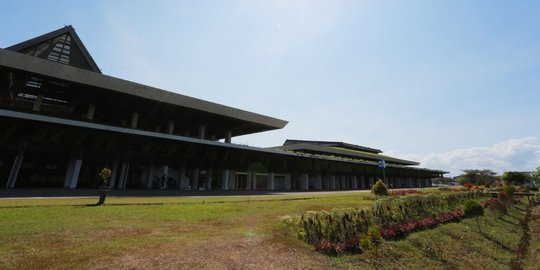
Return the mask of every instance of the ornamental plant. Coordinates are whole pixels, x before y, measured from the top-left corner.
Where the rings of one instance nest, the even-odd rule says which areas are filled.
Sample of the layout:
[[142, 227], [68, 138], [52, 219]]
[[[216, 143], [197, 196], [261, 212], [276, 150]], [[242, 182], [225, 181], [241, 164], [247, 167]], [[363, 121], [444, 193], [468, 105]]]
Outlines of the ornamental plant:
[[101, 183], [102, 186], [106, 186], [110, 177], [111, 177], [112, 173], [112, 171], [108, 168], [104, 167], [98, 175], [101, 179], [102, 180]]
[[468, 189], [472, 189], [475, 185], [470, 183], [465, 183], [463, 186]]
[[372, 188], [371, 193], [378, 196], [388, 196], [389, 192], [387, 187], [381, 179], [378, 179], [374, 186]]
[[376, 226], [371, 226], [368, 230], [368, 232], [361, 235], [360, 236], [358, 242], [359, 247], [362, 252], [364, 252], [372, 254], [377, 254], [380, 246], [383, 242], [383, 237], [382, 239], [381, 233], [378, 227]]
[[484, 215], [484, 209], [477, 201], [471, 200], [469, 200], [464, 202], [464, 212], [466, 217], [474, 217], [478, 228], [479, 232], [482, 232], [479, 220], [479, 217]]
[[417, 190], [394, 190], [389, 193], [390, 196], [401, 196], [413, 194], [423, 194], [423, 193]]

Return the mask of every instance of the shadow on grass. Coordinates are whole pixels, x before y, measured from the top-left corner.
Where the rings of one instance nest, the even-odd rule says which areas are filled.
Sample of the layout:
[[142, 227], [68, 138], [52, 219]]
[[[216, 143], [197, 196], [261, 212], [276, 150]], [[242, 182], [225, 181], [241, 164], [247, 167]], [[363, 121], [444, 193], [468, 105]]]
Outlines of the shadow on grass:
[[507, 220], [503, 218], [504, 216], [500, 217], [497, 218], [497, 219], [504, 222], [517, 227], [518, 226], [520, 225], [519, 222], [514, 223], [514, 222]]
[[503, 243], [496, 239], [486, 233], [482, 231], [482, 232], [479, 233], [486, 239], [494, 243], [503, 249], [509, 252], [514, 253], [515, 253], [515, 250], [507, 246]]

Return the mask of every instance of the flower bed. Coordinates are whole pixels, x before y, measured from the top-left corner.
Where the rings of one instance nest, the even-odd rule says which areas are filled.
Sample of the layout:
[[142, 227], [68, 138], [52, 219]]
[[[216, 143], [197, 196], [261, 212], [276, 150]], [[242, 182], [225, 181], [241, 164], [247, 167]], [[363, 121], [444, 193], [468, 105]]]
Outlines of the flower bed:
[[380, 199], [373, 206], [371, 210], [349, 208], [343, 209], [333, 209], [332, 211], [308, 212], [296, 217], [286, 216], [282, 218], [282, 223], [287, 231], [291, 232], [295, 236], [314, 246], [316, 250], [329, 255], [336, 255], [345, 252], [352, 252], [360, 250], [359, 245], [359, 237], [366, 234], [371, 227], [382, 228], [377, 234], [387, 239], [400, 237], [414, 231], [430, 228], [442, 223], [461, 220], [464, 216], [460, 206], [464, 200], [479, 199], [484, 195], [477, 192], [463, 192], [459, 193], [416, 195], [410, 195], [398, 197]]
[[394, 190], [389, 193], [390, 196], [401, 196], [413, 194], [423, 194], [423, 193], [417, 190]]
[[411, 221], [388, 228], [383, 228], [381, 231], [381, 236], [386, 239], [389, 239], [402, 237], [412, 232], [426, 229], [434, 227], [439, 224], [444, 223], [455, 221], [460, 221], [464, 215], [463, 210], [460, 209], [442, 214], [437, 217], [428, 217], [418, 220]]

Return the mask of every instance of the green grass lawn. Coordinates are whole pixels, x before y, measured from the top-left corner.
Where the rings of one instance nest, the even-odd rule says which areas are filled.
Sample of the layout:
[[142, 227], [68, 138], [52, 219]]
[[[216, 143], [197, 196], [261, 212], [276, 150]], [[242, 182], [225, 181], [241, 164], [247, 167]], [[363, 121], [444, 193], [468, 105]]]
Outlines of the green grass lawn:
[[[315, 252], [312, 247], [298, 240], [285, 238], [281, 233], [279, 217], [283, 215], [295, 215], [308, 210], [327, 210], [337, 207], [370, 207], [374, 198], [367, 193], [286, 196], [218, 197], [195, 197], [109, 198], [106, 206], [90, 207], [85, 205], [97, 202], [97, 199], [60, 199], [0, 200], [0, 269], [120, 269], [145, 269], [149, 268], [170, 269], [330, 269], [368, 269], [372, 268], [391, 269], [507, 269], [521, 235], [519, 221], [524, 215], [524, 204], [512, 208], [508, 215], [498, 217], [488, 211], [481, 219], [484, 230], [479, 233], [473, 219], [466, 219], [461, 222], [442, 225], [434, 229], [413, 233], [403, 240], [386, 242], [379, 256], [363, 254], [329, 257]], [[533, 247], [539, 247], [537, 238]]]
[[[99, 264], [109, 264], [121, 267], [126, 265], [116, 265], [118, 257], [122, 258], [131, 255], [147, 258], [153, 252], [164, 250], [172, 255], [190, 254], [210, 245], [226, 245], [230, 242], [253, 239], [268, 241], [272, 244], [279, 227], [278, 217], [287, 214], [296, 214], [308, 210], [330, 209], [334, 207], [368, 207], [373, 201], [367, 200], [357, 193], [353, 195], [273, 196], [239, 197], [169, 198], [111, 198], [107, 200], [108, 205], [99, 207], [89, 207], [84, 204], [95, 203], [98, 199], [64, 199], [0, 200], [0, 222], [0, 268], [27, 269], [50, 268], [94, 268], [95, 259], [99, 257]], [[193, 254], [191, 259], [202, 261], [207, 254]], [[136, 204], [153, 203], [165, 203], [162, 205], [124, 205], [132, 203]], [[32, 203], [40, 207], [29, 207]]]

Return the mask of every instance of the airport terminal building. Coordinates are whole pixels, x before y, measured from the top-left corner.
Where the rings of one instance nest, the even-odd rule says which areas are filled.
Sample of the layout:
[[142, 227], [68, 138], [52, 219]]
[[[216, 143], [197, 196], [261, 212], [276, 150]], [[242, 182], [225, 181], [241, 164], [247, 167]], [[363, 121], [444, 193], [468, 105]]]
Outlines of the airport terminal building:
[[393, 188], [431, 186], [431, 179], [443, 176], [444, 171], [414, 167], [419, 163], [382, 155], [382, 150], [341, 142], [288, 140], [280, 147], [264, 148], [233, 144], [233, 138], [237, 136], [285, 128], [287, 121], [210, 102], [104, 75], [100, 70], [71, 26], [66, 27], [0, 50], [0, 186], [7, 188], [93, 188], [97, 186], [97, 175], [104, 166], [112, 169], [110, 187], [114, 189], [247, 190], [338, 190], [369, 189], [376, 179], [383, 176], [377, 162], [384, 160], [386, 164], [386, 180]]

